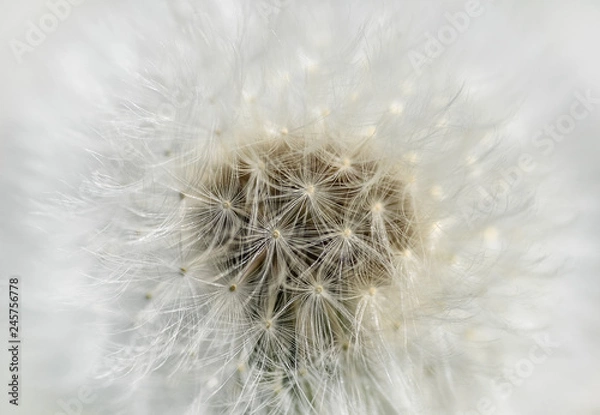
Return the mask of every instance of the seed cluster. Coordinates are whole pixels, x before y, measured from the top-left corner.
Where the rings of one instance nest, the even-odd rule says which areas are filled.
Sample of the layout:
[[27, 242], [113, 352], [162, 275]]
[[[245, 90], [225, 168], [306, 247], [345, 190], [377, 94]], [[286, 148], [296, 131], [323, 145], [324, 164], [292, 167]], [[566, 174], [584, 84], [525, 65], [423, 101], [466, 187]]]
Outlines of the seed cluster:
[[195, 248], [208, 262], [214, 274], [213, 282], [222, 287], [226, 294], [239, 298], [247, 319], [259, 333], [250, 350], [246, 352], [246, 364], [258, 367], [265, 373], [297, 372], [306, 367], [327, 369], [335, 357], [348, 351], [361, 328], [357, 316], [361, 297], [375, 295], [393, 284], [398, 275], [397, 258], [412, 247], [416, 238], [412, 206], [406, 185], [395, 167], [377, 157], [367, 144], [346, 147], [333, 140], [288, 139], [264, 140], [232, 151], [196, 174], [192, 187], [183, 193], [188, 204], [186, 222]]

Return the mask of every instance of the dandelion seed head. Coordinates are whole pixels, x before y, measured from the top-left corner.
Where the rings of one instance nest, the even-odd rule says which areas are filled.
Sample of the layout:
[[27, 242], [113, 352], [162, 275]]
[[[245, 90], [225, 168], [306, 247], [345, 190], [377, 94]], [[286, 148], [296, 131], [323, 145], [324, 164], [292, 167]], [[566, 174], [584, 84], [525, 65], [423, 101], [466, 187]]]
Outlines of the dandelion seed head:
[[[511, 191], [509, 200], [483, 206], [477, 186], [488, 186], [506, 152], [496, 143], [481, 150], [477, 144], [493, 130], [503, 129], [482, 101], [470, 102], [469, 85], [444, 70], [433, 70], [416, 77], [403, 56], [391, 52], [412, 44], [410, 33], [387, 33], [358, 15], [339, 26], [339, 15], [321, 4], [316, 12], [299, 3], [270, 18], [267, 31], [242, 8], [222, 20], [212, 7], [196, 9], [194, 27], [182, 16], [185, 33], [173, 39], [157, 38], [165, 48], [136, 75], [144, 85], [116, 105], [118, 133], [105, 135], [117, 155], [101, 163], [107, 172], [94, 177], [86, 195], [112, 217], [98, 229], [96, 252], [103, 266], [98, 278], [112, 288], [110, 314], [122, 309], [127, 333], [115, 341], [130, 351], [119, 353], [114, 373], [140, 381], [180, 382], [190, 388], [180, 400], [190, 413], [243, 415], [457, 413], [455, 402], [478, 374], [472, 367], [489, 367], [489, 360], [464, 357], [465, 327], [492, 326], [505, 319], [490, 312], [494, 293], [506, 292], [504, 275], [515, 275], [521, 246], [510, 247], [503, 217], [518, 225], [526, 180]], [[171, 89], [186, 90], [197, 83], [209, 90], [176, 107], [175, 115], [164, 120], [148, 97], [159, 91], [169, 98]], [[315, 19], [336, 27], [331, 43], [313, 42], [311, 32], [301, 25]], [[148, 132], [140, 119], [160, 126]], [[230, 30], [240, 16], [238, 30]]]
[[[186, 187], [180, 191], [187, 195], [182, 220], [189, 262], [210, 268], [209, 276], [188, 272], [202, 283], [220, 286], [233, 295], [229, 300], [210, 300], [201, 304], [209, 315], [219, 315], [226, 305], [224, 301], [236, 301], [236, 318], [232, 320], [219, 319], [224, 326], [220, 329], [241, 334], [227, 346], [227, 353], [245, 359], [248, 370], [244, 373], [256, 373], [255, 386], [273, 391], [273, 402], [283, 398], [287, 390], [304, 397], [303, 405], [315, 405], [314, 400], [306, 397], [323, 381], [339, 375], [338, 362], [352, 345], [365, 354], [363, 342], [378, 330], [371, 314], [389, 312], [382, 302], [380, 311], [364, 309], [379, 303], [380, 290], [396, 290], [406, 277], [395, 259], [408, 249], [418, 250], [423, 236], [419, 237], [413, 197], [406, 187], [401, 168], [373, 147], [359, 143], [355, 149], [333, 139], [291, 136], [286, 138], [265, 138], [221, 151], [203, 168], [187, 162], [183, 171]], [[295, 381], [299, 369], [310, 375], [301, 383]], [[408, 319], [401, 307], [394, 310], [396, 319]], [[275, 379], [278, 386], [267, 387]], [[371, 305], [364, 303], [365, 293]], [[205, 324], [215, 324], [201, 317]]]

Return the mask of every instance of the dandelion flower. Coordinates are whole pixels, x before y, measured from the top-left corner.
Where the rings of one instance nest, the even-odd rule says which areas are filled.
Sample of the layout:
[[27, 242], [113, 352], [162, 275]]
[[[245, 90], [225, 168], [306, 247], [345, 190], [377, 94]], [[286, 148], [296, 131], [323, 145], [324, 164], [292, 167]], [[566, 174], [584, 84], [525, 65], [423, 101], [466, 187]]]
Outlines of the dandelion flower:
[[[110, 413], [234, 415], [287, 414], [453, 414], [480, 409], [489, 391], [489, 379], [502, 370], [503, 358], [523, 346], [520, 336], [536, 326], [532, 297], [553, 267], [542, 261], [542, 250], [535, 244], [547, 229], [534, 193], [541, 171], [513, 147], [528, 131], [515, 123], [515, 95], [478, 77], [479, 64], [454, 59], [451, 51], [416, 64], [413, 58], [423, 32], [436, 27], [431, 9], [411, 2], [364, 4], [274, 1], [225, 3], [181, 0], [140, 5], [134, 0], [118, 7], [119, 13], [87, 22], [86, 39], [102, 39], [101, 51], [85, 51], [103, 64], [89, 72], [68, 65], [75, 85], [83, 85], [95, 111], [75, 130], [94, 160], [94, 169], [66, 202], [93, 225], [86, 247], [96, 263], [86, 273], [91, 283], [82, 290], [81, 300], [92, 305], [108, 334], [99, 345], [103, 355], [100, 377]], [[137, 36], [125, 42], [123, 33]]]

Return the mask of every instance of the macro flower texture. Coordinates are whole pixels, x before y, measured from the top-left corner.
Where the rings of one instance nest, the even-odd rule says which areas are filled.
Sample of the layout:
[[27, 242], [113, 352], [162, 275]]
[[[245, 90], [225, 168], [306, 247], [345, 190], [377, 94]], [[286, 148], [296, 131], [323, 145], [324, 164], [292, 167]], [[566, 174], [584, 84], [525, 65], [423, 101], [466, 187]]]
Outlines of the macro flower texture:
[[[496, 395], [511, 394], [512, 384], [499, 376], [509, 356], [541, 356], [555, 344], [538, 330], [545, 324], [542, 293], [561, 262], [544, 243], [558, 220], [549, 209], [544, 164], [518, 146], [536, 130], [522, 114], [523, 88], [530, 78], [510, 75], [524, 72], [529, 60], [514, 64], [507, 75], [495, 63], [520, 50], [469, 35], [482, 18], [501, 26], [510, 5], [484, 1], [421, 3], [414, 1], [294, 1], [290, 0], [226, 1], [158, 1], [72, 6], [70, 19], [80, 12], [82, 40], [71, 53], [90, 57], [81, 68], [65, 53], [65, 74], [90, 111], [69, 125], [70, 145], [86, 149], [89, 158], [80, 185], [58, 198], [56, 209], [79, 215], [87, 260], [75, 300], [81, 308], [91, 307], [101, 328], [97, 335], [97, 391], [103, 396], [101, 405], [112, 414], [273, 415], [504, 414]], [[19, 57], [26, 59], [29, 51], [18, 48]]]

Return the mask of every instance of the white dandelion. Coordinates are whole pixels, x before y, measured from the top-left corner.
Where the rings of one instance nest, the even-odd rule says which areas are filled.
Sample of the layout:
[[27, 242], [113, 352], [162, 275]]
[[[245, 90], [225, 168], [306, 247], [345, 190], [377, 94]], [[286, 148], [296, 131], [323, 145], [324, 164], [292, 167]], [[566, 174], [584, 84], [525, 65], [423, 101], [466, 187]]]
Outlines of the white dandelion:
[[[181, 29], [158, 66], [148, 61], [132, 82], [142, 90], [125, 99], [122, 110], [111, 115], [110, 129], [98, 130], [108, 147], [98, 153], [101, 169], [86, 186], [92, 202], [108, 215], [93, 248], [102, 266], [95, 274], [100, 290], [123, 330], [114, 342], [115, 361], [109, 364], [111, 382], [135, 382], [122, 397], [140, 411], [154, 412], [177, 404], [175, 412], [245, 414], [455, 413], [471, 404], [461, 396], [478, 389], [481, 378], [500, 365], [488, 356], [502, 351], [502, 332], [525, 329], [512, 316], [520, 294], [535, 282], [535, 258], [518, 239], [527, 229], [531, 199], [524, 185], [513, 195], [482, 210], [477, 186], [491, 183], [490, 194], [497, 190], [494, 166], [510, 152], [500, 144], [506, 119], [483, 113], [465, 92], [470, 87], [437, 69], [417, 74], [407, 61], [386, 52], [399, 41], [396, 34], [383, 32], [378, 24], [347, 21], [348, 29], [317, 34], [301, 29], [295, 17], [312, 10], [324, 13], [314, 26], [323, 31], [334, 16], [326, 5], [290, 6], [270, 15], [266, 23], [251, 9], [234, 9], [235, 13], [250, 13], [238, 28], [216, 24], [229, 15], [207, 14], [199, 7], [184, 16], [176, 14]], [[151, 94], [172, 104], [173, 111], [156, 111], [164, 104], [151, 100]], [[176, 400], [163, 399], [164, 389], [182, 393]]]
[[[506, 413], [492, 383], [511, 357], [526, 354], [544, 321], [541, 298], [561, 256], [542, 245], [558, 221], [544, 213], [543, 165], [525, 159], [519, 145], [537, 126], [521, 125], [519, 95], [504, 87], [516, 82], [481, 78], [485, 63], [458, 59], [461, 47], [448, 44], [442, 54], [415, 61], [429, 47], [421, 41], [424, 33], [437, 33], [436, 11], [464, 9], [462, 2], [444, 2], [433, 8], [407, 2], [367, 4], [276, 1], [222, 3], [184, 0], [146, 3], [128, 2], [101, 17], [85, 20], [84, 37], [101, 51], [71, 51], [63, 57], [87, 56], [99, 66], [88, 72], [68, 65], [75, 90], [84, 90], [93, 115], [68, 128], [93, 159], [81, 185], [59, 201], [60, 209], [78, 213], [92, 225], [83, 230], [94, 265], [84, 267], [87, 283], [77, 287], [77, 298], [96, 315], [103, 333], [95, 338], [100, 358], [96, 407], [114, 414], [320, 414], [409, 414]], [[502, 21], [503, 6], [497, 6], [490, 22]], [[466, 32], [466, 43], [477, 44]]]

